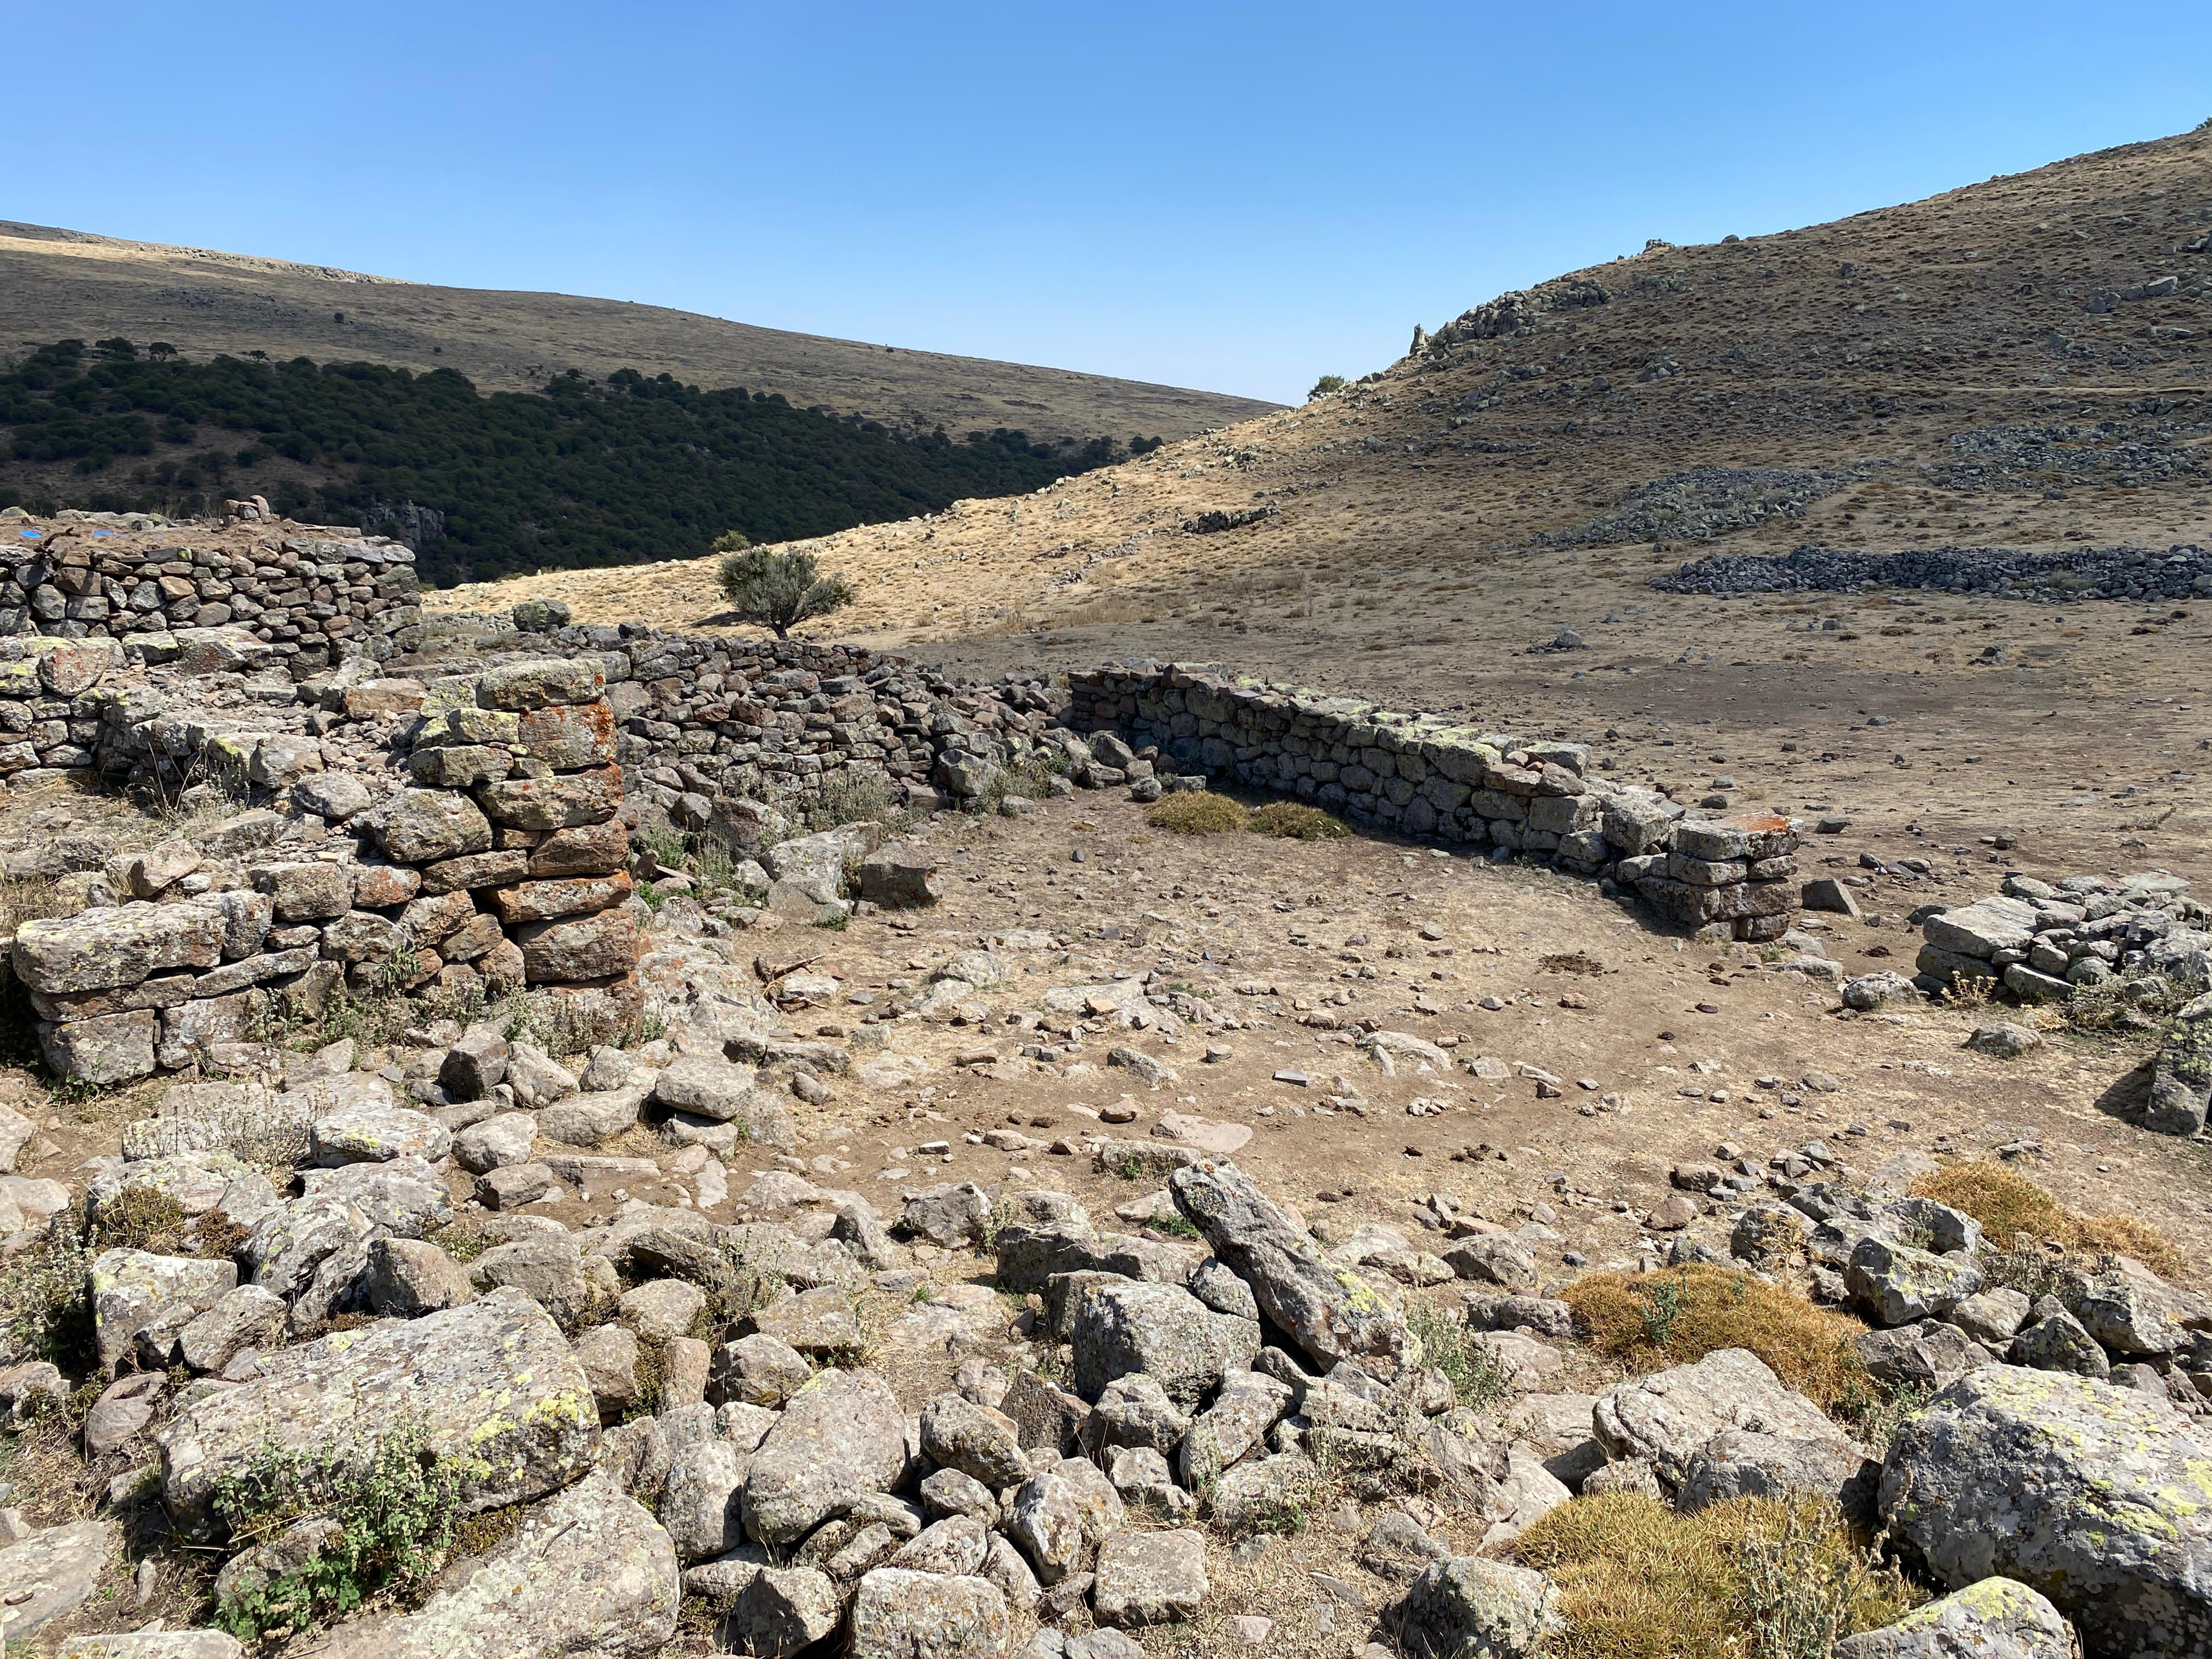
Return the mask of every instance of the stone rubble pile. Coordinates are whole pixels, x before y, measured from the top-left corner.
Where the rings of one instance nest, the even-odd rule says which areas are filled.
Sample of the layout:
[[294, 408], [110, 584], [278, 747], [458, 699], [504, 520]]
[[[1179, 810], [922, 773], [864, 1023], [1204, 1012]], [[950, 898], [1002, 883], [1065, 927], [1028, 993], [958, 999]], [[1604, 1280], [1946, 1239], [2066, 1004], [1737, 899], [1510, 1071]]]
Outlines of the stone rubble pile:
[[[1180, 1150], [1159, 1199], [1195, 1238], [1102, 1231], [1067, 1192], [955, 1184], [907, 1190], [898, 1215], [779, 1169], [736, 1197], [733, 1221], [635, 1198], [575, 1231], [543, 1216], [490, 1216], [471, 1259], [447, 1253], [454, 1211], [441, 1174], [498, 1140], [502, 1113], [548, 1127], [561, 1103], [617, 1091], [701, 1105], [763, 1085], [696, 1021], [635, 1055], [604, 1049], [564, 1095], [543, 1054], [485, 1029], [417, 1050], [400, 1068], [429, 1111], [393, 1106], [337, 1051], [295, 1066], [280, 1089], [313, 1117], [297, 1173], [134, 1133], [94, 1182], [93, 1212], [142, 1191], [172, 1195], [211, 1249], [203, 1256], [107, 1249], [87, 1275], [103, 1392], [84, 1429], [88, 1449], [146, 1460], [108, 1518], [27, 1532], [0, 1549], [1, 1624], [13, 1641], [83, 1606], [118, 1550], [129, 1505], [152, 1502], [185, 1539], [223, 1548], [216, 1492], [272, 1444], [357, 1468], [403, 1421], [458, 1468], [463, 1512], [528, 1506], [507, 1543], [450, 1565], [421, 1607], [343, 1620], [313, 1644], [318, 1655], [658, 1653], [687, 1594], [707, 1603], [725, 1650], [787, 1656], [831, 1641], [863, 1659], [1128, 1659], [1127, 1632], [1210, 1614], [1209, 1539], [1284, 1529], [1322, 1503], [1376, 1508], [1353, 1559], [1391, 1589], [1376, 1626], [1407, 1653], [1534, 1655], [1558, 1625], [1558, 1596], [1542, 1575], [1503, 1559], [1522, 1530], [1577, 1495], [1641, 1492], [1687, 1511], [1743, 1495], [1826, 1497], [1893, 1534], [1948, 1596], [1837, 1650], [1858, 1658], [1989, 1652], [2091, 1656], [2212, 1653], [2211, 1304], [2121, 1257], [2069, 1258], [2039, 1299], [2008, 1288], [1975, 1222], [1942, 1204], [1815, 1182], [1736, 1234], [1745, 1272], [1834, 1271], [1875, 1326], [1857, 1345], [1875, 1380], [1931, 1393], [1878, 1460], [1749, 1352], [1730, 1348], [1587, 1395], [1554, 1392], [1573, 1318], [1501, 1236], [1468, 1233], [1444, 1267], [1471, 1342], [1509, 1379], [1503, 1400], [1462, 1403], [1408, 1322], [1406, 1285], [1437, 1282], [1381, 1236], [1330, 1249], [1232, 1163]], [[330, 1531], [315, 1515], [232, 1556], [219, 1591], [299, 1572]], [[0, 1403], [60, 1396], [82, 1381], [37, 1359], [0, 1365]], [[957, 1374], [910, 1401], [892, 1385], [929, 1356]], [[854, 1304], [873, 1292], [903, 1304], [892, 1323], [865, 1334]], [[973, 1251], [1024, 1313], [957, 1269]], [[207, 1632], [147, 1652], [238, 1652]], [[1480, 1546], [1462, 1553], [1435, 1534], [1444, 1518]]]
[[1182, 764], [1308, 799], [1352, 818], [1409, 834], [1548, 860], [1565, 871], [1610, 882], [1640, 898], [1667, 921], [1747, 940], [1780, 939], [1795, 902], [1796, 830], [1790, 818], [1755, 815], [1714, 820], [1688, 817], [1681, 805], [1650, 791], [1614, 785], [1595, 774], [1583, 744], [1525, 740], [1450, 722], [1437, 716], [1393, 714], [1354, 700], [1291, 691], [1176, 665], [1136, 662], [1070, 675], [1070, 725], [1126, 734]]

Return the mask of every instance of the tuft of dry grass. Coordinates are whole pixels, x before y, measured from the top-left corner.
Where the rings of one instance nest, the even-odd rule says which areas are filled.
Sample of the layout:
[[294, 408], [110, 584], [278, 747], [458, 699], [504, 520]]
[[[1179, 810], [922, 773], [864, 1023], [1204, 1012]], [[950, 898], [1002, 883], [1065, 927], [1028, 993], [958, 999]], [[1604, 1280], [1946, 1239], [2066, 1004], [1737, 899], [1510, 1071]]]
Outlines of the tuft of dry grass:
[[1199, 835], [1219, 833], [1241, 829], [1246, 826], [1248, 815], [1243, 806], [1224, 796], [1204, 791], [1168, 794], [1147, 809], [1146, 821], [1155, 827], [1179, 834]]
[[1960, 1162], [1916, 1178], [1910, 1191], [1964, 1212], [1979, 1223], [1992, 1244], [2002, 1250], [2021, 1232], [2072, 1252], [2113, 1252], [2133, 1257], [2170, 1281], [2187, 1272], [2187, 1259], [2173, 1243], [2154, 1227], [2135, 1218], [2114, 1214], [2083, 1214], [2063, 1206], [2045, 1189], [2006, 1166], [1987, 1162]]
[[1770, 1659], [1824, 1659], [1835, 1640], [1889, 1624], [1924, 1597], [1856, 1540], [1834, 1501], [1741, 1499], [1680, 1516], [1646, 1495], [1622, 1494], [1579, 1498], [1542, 1516], [1517, 1539], [1514, 1553], [1522, 1564], [1545, 1571], [1559, 1587], [1563, 1626], [1547, 1651], [1559, 1659], [1706, 1659], [1726, 1654]]
[[1744, 1348], [1757, 1355], [1786, 1384], [1806, 1394], [1826, 1411], [1862, 1411], [1880, 1391], [1866, 1375], [1851, 1343], [1866, 1328], [1857, 1321], [1820, 1308], [1745, 1271], [1698, 1263], [1646, 1274], [1588, 1274], [1560, 1293], [1574, 1310], [1577, 1329], [1600, 1351], [1638, 1371], [1693, 1362], [1721, 1348]]
[[1284, 801], [1267, 804], [1253, 812], [1246, 827], [1253, 833], [1275, 837], [1310, 841], [1345, 838], [1352, 834], [1349, 827], [1320, 809], [1298, 803]]

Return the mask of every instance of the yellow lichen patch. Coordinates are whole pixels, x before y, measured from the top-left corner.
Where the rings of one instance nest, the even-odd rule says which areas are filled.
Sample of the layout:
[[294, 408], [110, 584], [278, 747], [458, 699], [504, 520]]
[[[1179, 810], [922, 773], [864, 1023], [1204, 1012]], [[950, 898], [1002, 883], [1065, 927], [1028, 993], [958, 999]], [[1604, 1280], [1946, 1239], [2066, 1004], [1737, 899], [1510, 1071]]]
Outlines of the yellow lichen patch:
[[1700, 1264], [1649, 1274], [1589, 1274], [1560, 1293], [1574, 1310], [1577, 1328], [1597, 1349], [1640, 1371], [1693, 1362], [1723, 1348], [1744, 1348], [1753, 1353], [1784, 1381], [1831, 1412], [1859, 1408], [1878, 1393], [1856, 1358], [1852, 1341], [1866, 1327], [1850, 1317], [1822, 1310], [1748, 1272]]
[[2170, 1281], [2187, 1273], [2187, 1261], [2178, 1247], [2156, 1229], [2132, 1217], [2112, 1214], [2085, 1214], [2068, 1209], [2041, 1187], [2002, 1164], [1961, 1161], [1916, 1178], [1910, 1191], [1964, 1212], [1980, 1224], [1991, 1245], [2004, 1249], [2020, 1232], [2074, 1251], [2111, 1251], [2131, 1256]]

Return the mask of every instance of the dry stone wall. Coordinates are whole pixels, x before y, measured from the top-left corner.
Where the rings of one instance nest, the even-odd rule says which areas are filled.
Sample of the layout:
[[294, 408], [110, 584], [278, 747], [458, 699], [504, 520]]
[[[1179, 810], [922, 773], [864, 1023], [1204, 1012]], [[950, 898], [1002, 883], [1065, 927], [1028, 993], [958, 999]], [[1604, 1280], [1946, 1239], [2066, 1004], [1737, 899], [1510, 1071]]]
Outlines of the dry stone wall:
[[354, 653], [380, 660], [420, 648], [422, 617], [413, 550], [403, 543], [337, 529], [198, 546], [161, 536], [122, 535], [85, 524], [52, 536], [7, 530], [0, 580], [0, 635], [130, 639], [236, 626], [303, 669], [326, 666]]
[[1070, 676], [1070, 726], [1115, 732], [1188, 766], [1309, 800], [1362, 823], [1549, 861], [1571, 872], [1607, 879], [1637, 895], [1670, 922], [1720, 928], [1736, 939], [1766, 940], [1783, 937], [1794, 902], [1797, 836], [1791, 819], [1765, 814], [1699, 819], [1661, 794], [1611, 784], [1590, 771], [1586, 747], [1481, 731], [1432, 715], [1393, 713], [1358, 701], [1291, 690], [1186, 667], [1137, 662]]
[[[330, 710], [313, 706], [303, 722], [243, 707], [221, 711], [170, 696], [144, 672], [123, 672], [74, 699], [94, 762], [112, 775], [159, 782], [206, 766], [271, 800], [135, 857], [104, 857], [97, 843], [54, 849], [76, 913], [22, 924], [9, 953], [14, 975], [28, 993], [47, 1062], [62, 1075], [109, 1084], [207, 1062], [219, 1045], [241, 1041], [272, 1008], [312, 1018], [337, 988], [446, 991], [464, 1003], [529, 987], [572, 1001], [571, 1016], [593, 1027], [617, 1028], [635, 1016], [636, 942], [622, 771], [614, 763], [614, 720], [598, 663], [587, 659], [526, 660], [438, 682], [439, 704], [422, 681], [359, 680], [333, 695], [353, 716], [313, 735]], [[26, 660], [47, 676], [69, 653], [46, 650]], [[296, 689], [281, 678], [255, 687], [292, 700]]]

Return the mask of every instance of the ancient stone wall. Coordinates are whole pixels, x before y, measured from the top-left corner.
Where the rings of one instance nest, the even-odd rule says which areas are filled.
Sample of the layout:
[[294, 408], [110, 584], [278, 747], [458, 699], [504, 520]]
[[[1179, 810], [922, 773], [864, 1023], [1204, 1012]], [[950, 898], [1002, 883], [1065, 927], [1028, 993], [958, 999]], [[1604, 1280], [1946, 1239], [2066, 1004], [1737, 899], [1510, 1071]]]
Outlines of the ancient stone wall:
[[1765, 815], [1700, 819], [1656, 793], [1611, 784], [1592, 771], [1585, 746], [1480, 731], [1434, 715], [1392, 713], [1362, 702], [1278, 688], [1188, 668], [1156, 664], [1112, 665], [1070, 677], [1069, 725], [1118, 733], [1133, 744], [1154, 745], [1180, 764], [1304, 799], [1361, 823], [1548, 861], [1571, 872], [1613, 880], [1675, 923], [1718, 927], [1740, 940], [1778, 939], [1794, 905], [1796, 832], [1790, 819]]
[[229, 626], [242, 629], [305, 671], [358, 653], [380, 660], [420, 647], [419, 588], [411, 548], [389, 538], [336, 532], [270, 536], [247, 545], [192, 545], [162, 534], [112, 535], [86, 526], [57, 537], [30, 538], [11, 530], [0, 547], [0, 635], [33, 634], [77, 639], [102, 635], [136, 641], [148, 636]]
[[[70, 704], [106, 770], [160, 781], [165, 763], [214, 760], [288, 810], [258, 806], [135, 857], [66, 857], [76, 913], [21, 924], [9, 958], [29, 995], [47, 1062], [60, 1074], [108, 1084], [205, 1062], [216, 1045], [242, 1040], [272, 1010], [312, 1017], [342, 983], [356, 989], [444, 990], [465, 1004], [528, 987], [565, 1000], [578, 1019], [611, 1030], [635, 1014], [636, 945], [622, 771], [614, 763], [614, 719], [597, 662], [583, 659], [524, 660], [441, 685], [442, 706], [426, 709], [427, 688], [415, 681], [368, 682], [347, 692], [374, 749], [349, 755], [331, 743], [182, 706], [149, 708], [154, 691], [135, 672], [83, 691]], [[49, 679], [89, 645], [23, 659]], [[398, 723], [407, 740], [387, 747], [383, 735]]]

